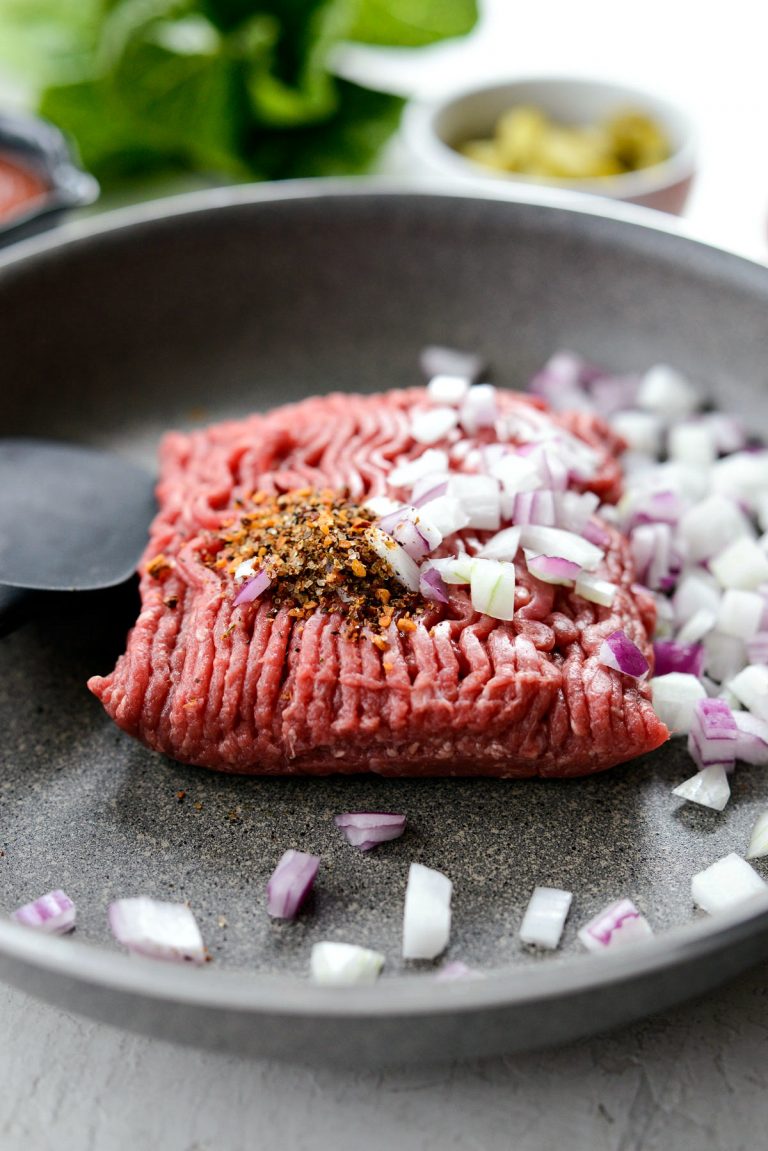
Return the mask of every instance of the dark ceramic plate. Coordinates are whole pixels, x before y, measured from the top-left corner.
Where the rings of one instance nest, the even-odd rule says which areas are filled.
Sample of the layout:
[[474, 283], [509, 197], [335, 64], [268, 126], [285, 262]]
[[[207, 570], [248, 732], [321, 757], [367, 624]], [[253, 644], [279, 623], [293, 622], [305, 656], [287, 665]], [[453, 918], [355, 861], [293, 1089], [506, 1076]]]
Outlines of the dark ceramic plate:
[[[734, 778], [732, 801], [722, 816], [678, 803], [669, 792], [691, 769], [677, 746], [589, 781], [547, 782], [237, 779], [179, 766], [149, 753], [116, 730], [84, 688], [87, 675], [110, 668], [135, 610], [135, 590], [48, 601], [37, 621], [0, 644], [1, 827], [0, 904], [6, 909], [59, 885], [76, 900], [80, 914], [74, 938], [49, 939], [0, 921], [0, 973], [8, 980], [55, 1003], [137, 1030], [229, 1050], [316, 1060], [380, 1063], [508, 1051], [591, 1033], [701, 992], [768, 954], [768, 899], [713, 919], [695, 917], [688, 890], [692, 874], [732, 850], [743, 852], [768, 790], [762, 772], [743, 767]], [[418, 351], [429, 342], [478, 350], [494, 363], [499, 384], [519, 386], [555, 347], [567, 346], [622, 370], [665, 359], [689, 372], [727, 406], [768, 428], [768, 270], [691, 241], [649, 215], [560, 195], [494, 199], [391, 192], [372, 186], [301, 185], [211, 192], [117, 214], [23, 244], [0, 259], [0, 346], [3, 350], [1, 434], [45, 434], [107, 445], [151, 466], [161, 430], [248, 411], [332, 388], [369, 390], [415, 382]], [[111, 897], [141, 893], [191, 902], [214, 960], [205, 970], [182, 969], [120, 955], [109, 940], [104, 912]], [[430, 965], [405, 968], [398, 955], [404, 880], [413, 858], [443, 869], [455, 882], [454, 925], [449, 954], [488, 973], [478, 982], [437, 984]], [[387, 952], [386, 976], [378, 986], [338, 992], [314, 987], [305, 979], [310, 945], [321, 938], [359, 941]], [[279, 854], [290, 845], [319, 852], [323, 864], [313, 904], [294, 926], [271, 923], [264, 912], [263, 886]], [[583, 956], [575, 938], [577, 926], [620, 894], [634, 897], [659, 934], [630, 954]], [[564, 886], [576, 894], [561, 953], [536, 957], [521, 947], [515, 932], [536, 883]], [[364, 857], [345, 845], [331, 823], [334, 812], [355, 808], [404, 810], [410, 819], [407, 836]]]

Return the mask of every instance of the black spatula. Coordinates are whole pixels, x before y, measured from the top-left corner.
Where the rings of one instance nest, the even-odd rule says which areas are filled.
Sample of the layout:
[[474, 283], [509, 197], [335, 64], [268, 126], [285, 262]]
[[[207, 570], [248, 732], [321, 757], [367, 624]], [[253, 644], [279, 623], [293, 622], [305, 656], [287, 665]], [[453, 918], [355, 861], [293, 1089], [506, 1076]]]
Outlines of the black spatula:
[[0, 636], [8, 633], [27, 617], [35, 595], [42, 592], [85, 591], [120, 585], [132, 575], [147, 539], [147, 529], [154, 511], [154, 480], [148, 473], [110, 452], [51, 441], [18, 438], [0, 440]]

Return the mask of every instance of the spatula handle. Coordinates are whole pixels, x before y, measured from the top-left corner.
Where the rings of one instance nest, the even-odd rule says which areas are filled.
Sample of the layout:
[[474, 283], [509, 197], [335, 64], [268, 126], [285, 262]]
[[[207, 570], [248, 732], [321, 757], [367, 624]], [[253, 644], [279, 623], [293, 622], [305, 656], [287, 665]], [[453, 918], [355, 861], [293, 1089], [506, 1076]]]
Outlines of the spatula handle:
[[31, 607], [34, 597], [34, 593], [22, 589], [0, 585], [0, 638], [9, 634], [26, 622], [31, 613]]

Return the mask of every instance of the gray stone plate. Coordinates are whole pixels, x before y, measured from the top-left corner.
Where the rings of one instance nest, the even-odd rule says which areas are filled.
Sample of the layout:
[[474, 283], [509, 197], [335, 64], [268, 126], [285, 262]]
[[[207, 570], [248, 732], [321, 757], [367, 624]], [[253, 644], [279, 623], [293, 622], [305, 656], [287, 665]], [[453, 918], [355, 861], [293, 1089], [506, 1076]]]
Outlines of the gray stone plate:
[[[151, 754], [115, 729], [83, 686], [88, 675], [111, 668], [136, 610], [135, 588], [41, 601], [36, 621], [0, 643], [0, 906], [7, 909], [60, 885], [78, 902], [78, 927], [72, 938], [47, 938], [0, 921], [0, 974], [9, 981], [64, 1007], [152, 1034], [242, 1052], [360, 1064], [487, 1054], [560, 1041], [633, 1018], [709, 988], [768, 954], [768, 902], [761, 899], [726, 917], [697, 918], [690, 902], [690, 875], [731, 850], [744, 852], [752, 824], [768, 793], [761, 770], [740, 768], [723, 815], [680, 804], [669, 792], [691, 769], [678, 747], [586, 781], [544, 782], [238, 779], [183, 767]], [[716, 399], [768, 427], [768, 270], [686, 239], [660, 218], [561, 195], [492, 199], [392, 191], [371, 185], [300, 185], [216, 191], [119, 213], [19, 245], [0, 259], [1, 434], [53, 435], [112, 447], [151, 467], [162, 430], [232, 415], [333, 388], [370, 390], [413, 383], [420, 347], [437, 342], [480, 351], [493, 362], [500, 385], [519, 386], [555, 347], [569, 347], [622, 370], [665, 359], [691, 373]], [[140, 893], [191, 902], [214, 962], [196, 971], [128, 957], [111, 944], [104, 915], [110, 898]], [[446, 871], [455, 882], [454, 925], [449, 954], [487, 973], [482, 981], [435, 983], [431, 965], [404, 965], [398, 954], [407, 864], [414, 858]], [[360, 942], [387, 952], [386, 975], [376, 987], [337, 992], [313, 987], [305, 977], [310, 946], [323, 937]], [[289, 846], [316, 851], [323, 861], [313, 902], [295, 924], [272, 924], [264, 912], [263, 885], [280, 853]], [[575, 940], [577, 926], [620, 894], [635, 898], [659, 936], [628, 954], [585, 956]], [[536, 883], [567, 887], [576, 895], [561, 952], [530, 955], [515, 936], [523, 910]], [[340, 810], [384, 808], [408, 813], [407, 836], [364, 857], [343, 843], [331, 820]]]

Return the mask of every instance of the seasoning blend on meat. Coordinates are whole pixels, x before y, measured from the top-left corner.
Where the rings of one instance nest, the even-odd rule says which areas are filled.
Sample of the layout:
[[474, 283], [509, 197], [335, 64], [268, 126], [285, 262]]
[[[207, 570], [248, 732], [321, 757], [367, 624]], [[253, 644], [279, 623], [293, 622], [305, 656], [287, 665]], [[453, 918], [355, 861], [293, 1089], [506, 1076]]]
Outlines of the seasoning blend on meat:
[[248, 774], [375, 772], [388, 775], [574, 776], [602, 770], [658, 747], [669, 734], [653, 710], [644, 676], [601, 661], [606, 641], [633, 649], [637, 668], [650, 658], [655, 609], [652, 597], [636, 584], [626, 539], [596, 515], [599, 503], [619, 497], [621, 441], [598, 419], [581, 413], [552, 413], [537, 399], [440, 376], [429, 387], [369, 396], [329, 395], [184, 435], [172, 432], [162, 443], [158, 511], [142, 566], [140, 615], [114, 672], [88, 682], [116, 724], [151, 747], [183, 762]]

